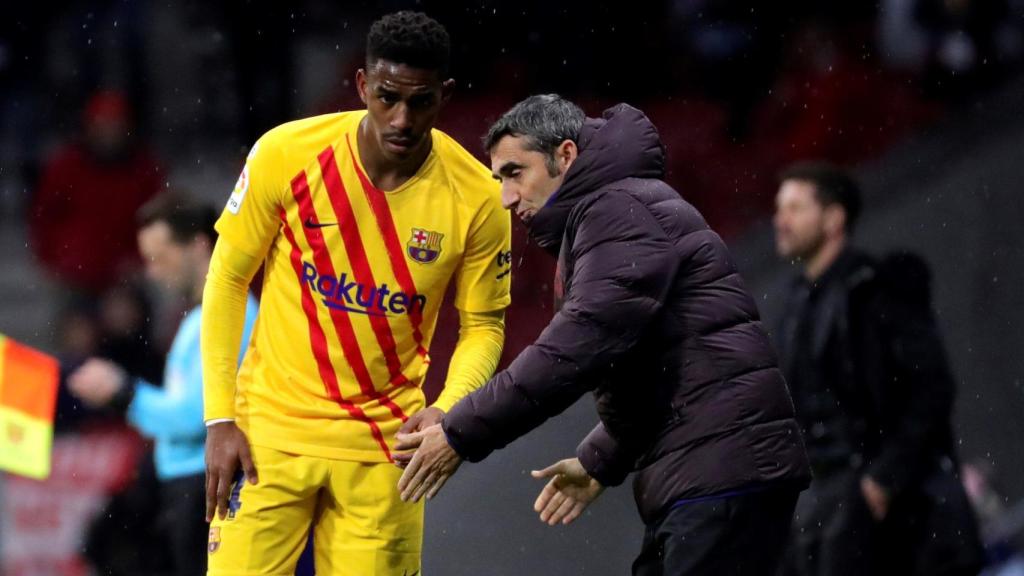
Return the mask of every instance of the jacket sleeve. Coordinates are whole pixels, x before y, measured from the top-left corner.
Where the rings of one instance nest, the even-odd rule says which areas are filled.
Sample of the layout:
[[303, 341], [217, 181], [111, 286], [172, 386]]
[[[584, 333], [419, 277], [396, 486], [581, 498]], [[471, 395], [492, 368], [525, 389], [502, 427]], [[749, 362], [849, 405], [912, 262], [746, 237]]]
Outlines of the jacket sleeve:
[[199, 390], [186, 389], [177, 394], [169, 394], [165, 389], [156, 387], [144, 381], [140, 380], [135, 383], [134, 397], [127, 414], [129, 421], [143, 434], [148, 437], [167, 439], [184, 439], [200, 437], [205, 433], [202, 418], [202, 398]]
[[877, 383], [881, 390], [879, 410], [886, 414], [884, 421], [896, 427], [885, 432], [879, 453], [868, 465], [866, 473], [897, 495], [913, 483], [919, 481], [937, 457], [938, 443], [950, 421], [955, 393], [955, 386], [935, 317], [930, 308], [927, 294], [909, 295], [883, 283], [878, 312], [885, 342], [885, 381]]
[[603, 423], [599, 423], [587, 436], [578, 447], [576, 453], [579, 460], [588, 473], [603, 486], [607, 487], [620, 485], [633, 470], [638, 454], [610, 434]]
[[633, 348], [654, 316], [660, 311], [679, 264], [674, 246], [645, 206], [626, 194], [611, 192], [595, 198], [570, 219], [569, 226], [574, 228], [570, 250], [574, 268], [565, 291], [565, 303], [534, 344], [526, 348], [510, 365], [481, 388], [460, 401], [444, 419], [444, 428], [450, 444], [465, 460], [478, 461], [566, 409], [600, 380], [600, 375]]

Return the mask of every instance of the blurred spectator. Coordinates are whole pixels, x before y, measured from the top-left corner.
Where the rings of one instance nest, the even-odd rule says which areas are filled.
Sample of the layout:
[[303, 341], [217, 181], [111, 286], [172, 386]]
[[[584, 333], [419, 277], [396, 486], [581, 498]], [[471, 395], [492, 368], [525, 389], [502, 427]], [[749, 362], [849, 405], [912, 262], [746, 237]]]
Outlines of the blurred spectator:
[[735, 139], [745, 137], [755, 105], [766, 95], [776, 73], [786, 36], [784, 32], [786, 20], [792, 17], [784, 7], [776, 6], [763, 11], [747, 0], [676, 0], [670, 3], [672, 23], [669, 33], [681, 52], [692, 60], [690, 79], [700, 78], [699, 87], [703, 93], [725, 104], [728, 110], [728, 134]]
[[973, 95], [996, 80], [1001, 72], [997, 46], [997, 32], [1008, 15], [1005, 0], [919, 0], [916, 10], [916, 18], [927, 31], [928, 43], [926, 62], [926, 74], [931, 88], [941, 95], [960, 100]]
[[[94, 407], [114, 405], [126, 408], [129, 422], [145, 435], [156, 439], [155, 463], [162, 505], [161, 512], [169, 532], [170, 549], [177, 576], [203, 574], [206, 565], [205, 476], [202, 372], [200, 360], [200, 302], [216, 235], [214, 228], [216, 213], [212, 208], [187, 206], [169, 197], [163, 197], [144, 208], [141, 214], [138, 240], [149, 277], [189, 299], [193, 307], [183, 318], [168, 356], [163, 389], [140, 379], [132, 379], [123, 367], [104, 359], [92, 358], [69, 377], [69, 386], [73, 393], [88, 405]], [[257, 311], [255, 301], [249, 297], [243, 352]], [[132, 311], [123, 311], [112, 316], [128, 316]]]
[[976, 526], [962, 487], [954, 476], [955, 458], [951, 421], [955, 385], [930, 304], [930, 277], [926, 264], [916, 256], [901, 254], [877, 262], [848, 243], [861, 207], [858, 186], [848, 175], [826, 163], [801, 163], [783, 171], [775, 218], [777, 252], [800, 265], [800, 273], [792, 282], [777, 340], [815, 477], [810, 489], [802, 494], [797, 506], [789, 571], [799, 575], [975, 575], [982, 562]]
[[45, 166], [31, 205], [30, 231], [33, 248], [41, 263], [58, 279], [79, 295], [94, 298], [120, 280], [128, 268], [136, 263], [134, 216], [141, 205], [158, 192], [161, 186], [161, 176], [155, 160], [149, 149], [135, 139], [130, 107], [124, 95], [111, 91], [101, 91], [92, 96], [82, 114], [83, 137], [62, 147]]
[[916, 18], [916, 10], [917, 0], [882, 0], [878, 7], [877, 39], [881, 59], [889, 67], [919, 73], [923, 68], [926, 57], [928, 40], [926, 31]]

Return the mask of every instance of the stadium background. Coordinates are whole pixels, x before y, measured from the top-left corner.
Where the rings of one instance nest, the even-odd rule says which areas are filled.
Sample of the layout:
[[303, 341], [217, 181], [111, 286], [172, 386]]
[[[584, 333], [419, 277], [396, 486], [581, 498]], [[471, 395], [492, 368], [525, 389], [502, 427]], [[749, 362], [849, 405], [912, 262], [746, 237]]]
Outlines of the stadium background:
[[[453, 38], [453, 72], [459, 88], [440, 125], [476, 154], [488, 122], [531, 92], [558, 92], [577, 100], [591, 116], [617, 101], [629, 101], [652, 116], [669, 150], [669, 180], [727, 238], [767, 318], [777, 310], [778, 283], [789, 268], [774, 257], [769, 226], [777, 170], [801, 158], [827, 158], [854, 168], [865, 187], [867, 207], [857, 242], [880, 251], [906, 247], [924, 253], [934, 268], [935, 304], [959, 381], [956, 427], [963, 460], [991, 477], [996, 496], [995, 530], [1015, 530], [1024, 493], [1024, 353], [1022, 286], [1024, 282], [1024, 205], [1017, 196], [1024, 178], [1024, 3], [1020, 0], [883, 0], [879, 3], [794, 1], [688, 0], [645, 2], [274, 2], [126, 1], [26, 3], [4, 8], [0, 37], [0, 332], [57, 354], [69, 364], [89, 350], [128, 355], [154, 374], [175, 327], [176, 307], [150, 290], [138, 290], [138, 270], [122, 263], [101, 287], [83, 288], [56, 274], [46, 248], [62, 233], [34, 215], [46, 175], [74, 180], [76, 174], [53, 164], [62, 149], [80, 139], [83, 120], [119, 113], [133, 117], [133, 147], [150, 150], [160, 177], [132, 195], [170, 190], [223, 204], [252, 142], [263, 131], [287, 119], [360, 106], [352, 84], [369, 22], [384, 13], [403, 8], [423, 9], [446, 25]], [[424, 572], [428, 574], [625, 573], [642, 535], [627, 486], [608, 493], [576, 526], [544, 528], [529, 509], [540, 486], [528, 471], [570, 454], [595, 419], [587, 399], [562, 418], [479, 465], [467, 465], [428, 509]], [[45, 485], [8, 477], [0, 480], [0, 574], [89, 574], [80, 552], [104, 550], [126, 570], [160, 551], [151, 544], [159, 524], [148, 499], [145, 448], [110, 414], [88, 412], [65, 397], [61, 399], [55, 476]], [[506, 361], [531, 340], [551, 316], [551, 259], [529, 244], [516, 226], [513, 306], [509, 311]], [[456, 335], [456, 318], [450, 313], [439, 328], [428, 390], [435, 394]], [[130, 494], [110, 525], [85, 530], [113, 493]], [[108, 226], [134, 228], [102, 206], [88, 217]], [[104, 253], [80, 237], [79, 253]], [[118, 534], [132, 536], [123, 547], [107, 542]], [[76, 193], [88, 195], [88, 185], [74, 181]]]

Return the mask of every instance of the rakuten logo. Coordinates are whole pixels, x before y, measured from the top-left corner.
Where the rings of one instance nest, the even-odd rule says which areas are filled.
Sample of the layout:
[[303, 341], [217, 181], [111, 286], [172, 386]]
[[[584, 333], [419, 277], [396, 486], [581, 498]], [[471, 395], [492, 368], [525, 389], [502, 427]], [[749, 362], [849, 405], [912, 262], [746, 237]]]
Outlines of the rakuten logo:
[[406, 314], [423, 313], [427, 302], [427, 296], [418, 294], [409, 294], [400, 290], [392, 291], [386, 283], [379, 286], [362, 284], [352, 280], [344, 272], [338, 277], [319, 274], [315, 266], [303, 261], [303, 281], [308, 283], [311, 290], [323, 296], [323, 303], [330, 308], [363, 314], [379, 316]]

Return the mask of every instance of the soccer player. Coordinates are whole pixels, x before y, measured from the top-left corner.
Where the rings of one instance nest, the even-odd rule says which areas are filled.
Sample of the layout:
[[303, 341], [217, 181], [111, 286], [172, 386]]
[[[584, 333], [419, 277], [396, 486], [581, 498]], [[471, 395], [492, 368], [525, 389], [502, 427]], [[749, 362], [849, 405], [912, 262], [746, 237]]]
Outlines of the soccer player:
[[[421, 13], [398, 12], [373, 23], [367, 39], [366, 67], [357, 71], [356, 85], [367, 110], [324, 115], [279, 125], [257, 140], [217, 226], [219, 234], [202, 308], [207, 436], [207, 514], [212, 520], [208, 544], [210, 575], [290, 574], [311, 528], [317, 574], [415, 574], [420, 570], [423, 506], [402, 502], [395, 488], [401, 471], [393, 462], [394, 436], [435, 424], [453, 404], [486, 381], [497, 365], [503, 343], [503, 313], [509, 302], [510, 221], [489, 171], [447, 135], [431, 128], [455, 86], [447, 76], [450, 40], [443, 26]], [[426, 409], [421, 385], [430, 363], [428, 352], [445, 290], [455, 281], [455, 305], [460, 313], [460, 334], [443, 394]], [[236, 374], [233, 349], [241, 334], [244, 290], [262, 263], [265, 267], [261, 308], [247, 358]]]

